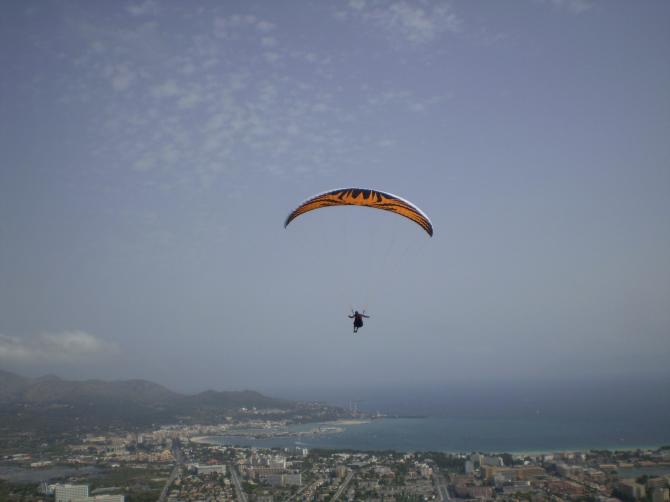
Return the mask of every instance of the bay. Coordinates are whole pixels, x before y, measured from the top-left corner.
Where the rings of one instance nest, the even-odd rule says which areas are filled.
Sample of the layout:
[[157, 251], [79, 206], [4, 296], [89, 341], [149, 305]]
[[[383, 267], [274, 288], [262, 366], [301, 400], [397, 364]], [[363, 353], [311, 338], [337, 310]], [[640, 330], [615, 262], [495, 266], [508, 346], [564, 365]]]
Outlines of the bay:
[[78, 476], [87, 477], [94, 476], [100, 472], [100, 469], [94, 466], [66, 467], [59, 466], [43, 469], [32, 469], [16, 466], [0, 465], [0, 479], [18, 483], [34, 483], [46, 480], [50, 480], [74, 476]]
[[[320, 424], [326, 426], [336, 426], [343, 431], [295, 436], [257, 439], [234, 435], [210, 437], [207, 441], [216, 444], [266, 448], [300, 446], [308, 448], [371, 450], [471, 452], [531, 452], [572, 451], [594, 449], [608, 449], [655, 448], [670, 443], [670, 427], [663, 422], [646, 421], [642, 417], [639, 421], [621, 420], [564, 420], [541, 417], [493, 419], [446, 418], [428, 417], [424, 418], [391, 418], [379, 419], [360, 424]], [[287, 430], [294, 432], [304, 431], [316, 427], [312, 424], [292, 427]]]

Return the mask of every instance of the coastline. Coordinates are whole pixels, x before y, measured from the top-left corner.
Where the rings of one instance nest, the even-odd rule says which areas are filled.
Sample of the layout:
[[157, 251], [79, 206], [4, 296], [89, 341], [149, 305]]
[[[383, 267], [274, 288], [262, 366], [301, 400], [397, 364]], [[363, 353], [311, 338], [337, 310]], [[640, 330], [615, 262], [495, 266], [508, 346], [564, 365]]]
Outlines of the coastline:
[[236, 431], [234, 430], [222, 434], [191, 437], [190, 441], [199, 444], [220, 444], [212, 438], [228, 437], [247, 438], [255, 440], [289, 438], [299, 438], [305, 436], [310, 436], [336, 434], [344, 432], [344, 427], [354, 426], [366, 424], [371, 422], [371, 420], [365, 419], [339, 419], [339, 420], [320, 422], [315, 422], [301, 425], [311, 425], [312, 427], [307, 430], [301, 431], [292, 431], [288, 429], [262, 432], [255, 431], [251, 432], [241, 430]]
[[331, 424], [347, 426], [348, 425], [360, 425], [369, 423], [373, 420], [369, 419], [340, 419], [335, 421], [327, 422], [321, 422], [324, 424]]
[[217, 443], [213, 443], [210, 439], [214, 437], [221, 437], [219, 436], [197, 436], [193, 437], [189, 437], [189, 442], [192, 442], [198, 444], [215, 444]]
[[[516, 450], [505, 451], [493, 450], [485, 451], [475, 450], [471, 451], [441, 450], [425, 450], [452, 454], [462, 454], [479, 453], [491, 455], [500, 455], [505, 453], [517, 456], [536, 456], [556, 454], [575, 454], [586, 453], [597, 450], [601, 450], [613, 452], [653, 451], [659, 449], [665, 445], [648, 445], [646, 446], [640, 446], [620, 448], [621, 447], [597, 448], [592, 448], [588, 447], [580, 449], [550, 449], [526, 451]], [[226, 436], [200, 436], [189, 438], [191, 442], [198, 444], [217, 445], [222, 444], [214, 439]], [[318, 447], [319, 449], [340, 450], [351, 450], [351, 448], [323, 447]], [[355, 451], [369, 451], [365, 449], [357, 450], [353, 449]], [[661, 465], [670, 467], [670, 463], [666, 464]], [[405, 450], [390, 450], [399, 452]]]
[[309, 448], [340, 450], [375, 451], [390, 450], [399, 452], [416, 451], [432, 451], [454, 454], [474, 452], [501, 453], [532, 456], [567, 453], [581, 453], [597, 450], [620, 451], [655, 450], [670, 444], [670, 434], [664, 429], [651, 434], [641, 433], [635, 434], [628, 430], [620, 431], [618, 427], [603, 430], [598, 426], [589, 426], [581, 422], [507, 420], [454, 419], [435, 417], [403, 419], [392, 417], [381, 419], [350, 419], [294, 425], [286, 429], [276, 430], [267, 434], [247, 434], [230, 431], [220, 434], [194, 437], [190, 439], [196, 443], [240, 445], [262, 448], [279, 448], [300, 445]]

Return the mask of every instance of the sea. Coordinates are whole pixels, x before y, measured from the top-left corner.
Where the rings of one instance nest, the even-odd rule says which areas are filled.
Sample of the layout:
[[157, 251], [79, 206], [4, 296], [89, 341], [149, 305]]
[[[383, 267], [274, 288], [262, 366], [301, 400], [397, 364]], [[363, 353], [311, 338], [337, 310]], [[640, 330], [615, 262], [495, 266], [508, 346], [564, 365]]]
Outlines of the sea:
[[100, 473], [101, 469], [95, 466], [65, 467], [60, 466], [43, 469], [27, 468], [17, 466], [5, 465], [0, 465], [0, 478], [9, 481], [17, 483], [38, 483], [42, 481], [65, 478], [73, 476], [82, 477], [94, 477]]
[[551, 419], [541, 417], [527, 418], [448, 418], [437, 417], [393, 418], [387, 417], [356, 424], [340, 423], [329, 423], [292, 426], [287, 429], [295, 433], [304, 432], [321, 426], [324, 431], [311, 434], [258, 439], [234, 435], [209, 437], [207, 441], [214, 444], [265, 448], [301, 446], [306, 448], [345, 449], [368, 451], [392, 450], [399, 451], [488, 452], [527, 453], [561, 451], [581, 451], [595, 449], [619, 450], [641, 448], [655, 448], [670, 444], [670, 428], [666, 424], [634, 423], [629, 420], [610, 420], [606, 421]]
[[[264, 447], [303, 446], [309, 448], [371, 450], [469, 452], [538, 452], [610, 449], [656, 448], [670, 444], [670, 380], [663, 378], [624, 378], [599, 381], [579, 380], [552, 382], [458, 383], [415, 386], [388, 386], [372, 388], [317, 389], [311, 393], [295, 393], [285, 397], [298, 398], [324, 396], [329, 403], [364, 411], [371, 415], [379, 413], [388, 418], [371, 420], [362, 424], [338, 425], [342, 432], [264, 439], [252, 439], [245, 437], [222, 437], [215, 440], [220, 443]], [[294, 426], [294, 431], [300, 431], [302, 426]]]

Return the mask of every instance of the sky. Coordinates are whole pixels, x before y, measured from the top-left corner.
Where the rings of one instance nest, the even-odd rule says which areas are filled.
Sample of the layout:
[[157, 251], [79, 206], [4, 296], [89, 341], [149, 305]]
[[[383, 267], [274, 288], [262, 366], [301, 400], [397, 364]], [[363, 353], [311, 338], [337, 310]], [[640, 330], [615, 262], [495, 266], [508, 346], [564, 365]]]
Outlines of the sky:
[[[53, 373], [65, 378], [149, 379], [180, 391], [255, 389], [271, 393], [281, 390], [436, 385], [452, 382], [546, 381], [669, 378], [670, 337], [670, 3], [666, 1], [515, 0], [510, 2], [418, 0], [115, 2], [9, 0], [0, 13], [0, 368], [31, 376]], [[284, 229], [286, 215], [308, 196], [334, 187], [373, 187], [409, 198], [430, 216], [436, 231], [432, 239], [407, 219], [367, 208], [329, 208], [303, 215]], [[355, 336], [347, 317], [351, 309], [365, 309], [371, 317]]]

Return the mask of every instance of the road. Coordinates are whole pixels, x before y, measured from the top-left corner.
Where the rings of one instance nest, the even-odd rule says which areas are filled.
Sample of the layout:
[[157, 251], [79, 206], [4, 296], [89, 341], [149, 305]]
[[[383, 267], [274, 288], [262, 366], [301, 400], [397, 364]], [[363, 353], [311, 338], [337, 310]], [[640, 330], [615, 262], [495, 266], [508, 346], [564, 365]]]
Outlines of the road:
[[438, 467], [433, 467], [433, 475], [436, 488], [439, 496], [439, 500], [443, 501], [447, 501], [451, 500], [449, 495], [448, 488], [448, 484], [443, 475], [437, 468]]
[[176, 463], [167, 480], [157, 502], [164, 502], [168, 494], [170, 488], [176, 478], [180, 475], [181, 467], [183, 464], [183, 456], [179, 446], [174, 446], [172, 452], [175, 459]]
[[323, 478], [319, 478], [313, 482], [308, 485], [306, 485], [299, 489], [289, 500], [299, 500], [302, 494], [306, 492], [306, 491], [311, 494], [314, 491], [325, 482]]
[[346, 477], [331, 500], [333, 502], [339, 500], [340, 497], [345, 490], [352, 479], [354, 475], [353, 471], [349, 471]]
[[243, 502], [247, 502], [248, 500], [246, 495], [243, 490], [238, 476], [237, 471], [234, 465], [230, 464], [229, 467], [231, 475], [232, 480], [235, 488], [237, 500]]

